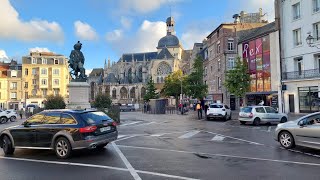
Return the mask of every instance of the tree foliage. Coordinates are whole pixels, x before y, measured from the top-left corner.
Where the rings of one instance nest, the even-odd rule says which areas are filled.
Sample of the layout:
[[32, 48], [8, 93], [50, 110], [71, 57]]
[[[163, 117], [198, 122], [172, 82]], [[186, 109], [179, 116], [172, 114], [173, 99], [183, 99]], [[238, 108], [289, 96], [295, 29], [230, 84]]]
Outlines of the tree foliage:
[[154, 82], [152, 78], [152, 76], [147, 83], [146, 88], [146, 93], [144, 97], [145, 102], [146, 101], [149, 101], [151, 99], [157, 99], [158, 97], [158, 93], [157, 95], [156, 90]]
[[55, 95], [57, 96], [51, 95], [49, 95], [44, 102], [45, 109], [64, 109], [66, 106], [64, 99], [61, 95]]
[[95, 108], [99, 109], [110, 108], [112, 103], [112, 101], [108, 95], [104, 94], [98, 94], [95, 98], [94, 102], [92, 104]]
[[197, 57], [194, 61], [193, 67], [191, 72], [186, 79], [187, 83], [186, 82], [187, 91], [187, 95], [191, 96], [195, 98], [202, 98], [207, 95], [208, 90], [208, 86], [204, 84], [203, 79], [204, 70], [203, 67], [203, 60], [201, 56], [197, 56]]
[[177, 99], [178, 97], [181, 93], [181, 82], [182, 84], [182, 88], [183, 94], [185, 94], [187, 90], [186, 88], [187, 80], [186, 76], [184, 76], [182, 71], [180, 70], [179, 70], [172, 73], [165, 78], [165, 82], [164, 86], [162, 90], [162, 93], [166, 96], [173, 96]]
[[230, 93], [233, 94], [238, 97], [244, 97], [246, 92], [250, 91], [249, 90], [250, 85], [250, 81], [251, 79], [249, 74], [248, 73], [248, 69], [246, 64], [239, 58], [238, 58], [235, 65], [234, 69], [227, 71], [226, 75], [225, 86]]

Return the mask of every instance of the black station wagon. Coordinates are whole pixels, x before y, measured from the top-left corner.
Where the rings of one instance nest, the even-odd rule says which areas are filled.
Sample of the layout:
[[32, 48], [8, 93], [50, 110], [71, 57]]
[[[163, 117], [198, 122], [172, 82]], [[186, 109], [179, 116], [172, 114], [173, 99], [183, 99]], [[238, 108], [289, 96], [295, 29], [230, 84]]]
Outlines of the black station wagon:
[[34, 115], [26, 120], [22, 125], [15, 126], [4, 129], [0, 134], [0, 146], [6, 155], [9, 155], [14, 153], [15, 148], [38, 149], [50, 149], [55, 151], [58, 158], [68, 158], [71, 154], [72, 150], [88, 148], [86, 149], [103, 149], [108, 143], [117, 139], [118, 134], [117, 127], [117, 123], [114, 121], [104, 113], [99, 111], [81, 110], [47, 110]]

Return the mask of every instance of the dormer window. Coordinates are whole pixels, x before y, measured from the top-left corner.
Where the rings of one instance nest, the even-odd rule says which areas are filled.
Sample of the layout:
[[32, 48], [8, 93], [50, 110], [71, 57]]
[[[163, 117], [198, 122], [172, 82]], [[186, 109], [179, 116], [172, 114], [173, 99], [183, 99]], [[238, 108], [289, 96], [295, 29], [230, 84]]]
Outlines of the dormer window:
[[47, 59], [46, 58], [42, 58], [42, 64], [47, 64]]
[[58, 59], [54, 59], [54, 64], [57, 65], [59, 64], [59, 60]]
[[32, 58], [32, 64], [37, 64], [37, 59], [33, 57]]

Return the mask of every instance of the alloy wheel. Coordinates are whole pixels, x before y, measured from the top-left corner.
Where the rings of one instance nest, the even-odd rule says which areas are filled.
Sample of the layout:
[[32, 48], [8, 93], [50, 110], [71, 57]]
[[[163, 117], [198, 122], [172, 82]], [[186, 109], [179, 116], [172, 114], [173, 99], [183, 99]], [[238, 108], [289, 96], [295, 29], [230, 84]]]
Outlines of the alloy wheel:
[[292, 147], [294, 142], [293, 143], [293, 139], [291, 135], [287, 132], [284, 132], [280, 134], [280, 136], [279, 140], [282, 146], [286, 148], [290, 148]]
[[67, 154], [69, 150], [69, 148], [67, 142], [61, 139], [61, 140], [58, 141], [56, 146], [56, 150], [57, 154], [61, 157], [65, 157]]

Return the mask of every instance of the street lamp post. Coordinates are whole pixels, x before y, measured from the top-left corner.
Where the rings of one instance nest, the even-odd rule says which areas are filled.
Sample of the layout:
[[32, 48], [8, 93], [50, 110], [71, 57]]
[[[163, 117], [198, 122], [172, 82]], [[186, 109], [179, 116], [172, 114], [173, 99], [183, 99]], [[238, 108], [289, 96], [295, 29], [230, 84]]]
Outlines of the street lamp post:
[[310, 34], [312, 33], [307, 33], [309, 34], [307, 38], [306, 39], [307, 45], [308, 43], [309, 47], [315, 47], [319, 49], [320, 49], [320, 45], [315, 45], [314, 42], [315, 38]]
[[183, 77], [179, 78], [180, 82], [180, 96], [181, 110], [181, 114], [184, 114], [183, 109], [183, 101], [182, 100], [183, 96], [182, 83], [182, 78]]

